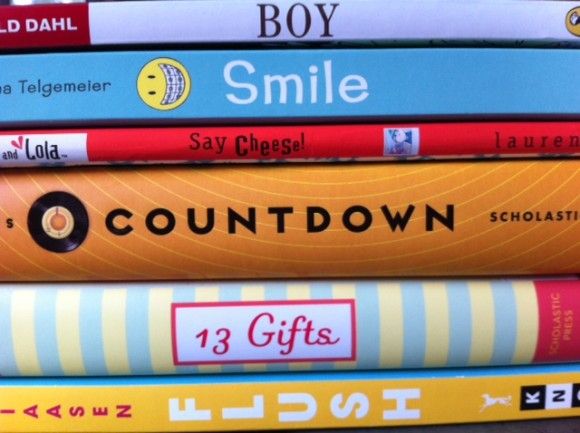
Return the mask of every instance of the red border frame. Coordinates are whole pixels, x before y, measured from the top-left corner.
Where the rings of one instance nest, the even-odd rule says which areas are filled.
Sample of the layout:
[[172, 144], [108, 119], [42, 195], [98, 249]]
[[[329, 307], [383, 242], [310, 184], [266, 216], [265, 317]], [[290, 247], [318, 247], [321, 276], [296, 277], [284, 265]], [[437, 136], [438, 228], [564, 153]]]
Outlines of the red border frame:
[[[329, 299], [327, 300], [291, 300], [269, 301], [237, 301], [215, 302], [198, 302], [176, 303], [171, 303], [171, 330], [173, 365], [178, 366], [207, 365], [219, 365], [269, 363], [284, 363], [317, 362], [356, 361], [357, 351], [356, 316], [356, 299]], [[182, 362], [178, 361], [176, 334], [176, 309], [181, 308], [228, 307], [239, 306], [266, 305], [303, 305], [306, 304], [314, 305], [335, 304], [348, 304], [350, 307], [351, 331], [351, 354], [349, 358], [311, 358], [289, 359], [260, 359], [238, 360], [216, 361], [196, 361]]]

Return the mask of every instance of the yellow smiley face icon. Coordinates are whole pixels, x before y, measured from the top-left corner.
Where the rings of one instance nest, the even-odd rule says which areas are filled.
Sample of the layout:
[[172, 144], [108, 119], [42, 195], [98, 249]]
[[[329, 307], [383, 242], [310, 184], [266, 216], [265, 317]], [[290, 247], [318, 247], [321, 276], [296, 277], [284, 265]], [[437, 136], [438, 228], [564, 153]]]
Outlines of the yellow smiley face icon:
[[569, 32], [576, 36], [580, 36], [580, 7], [575, 7], [568, 12], [566, 18], [566, 27]]
[[177, 108], [185, 102], [189, 95], [191, 88], [191, 81], [188, 73], [184, 66], [175, 60], [168, 58], [157, 58], [146, 64], [141, 70], [137, 79], [137, 88], [140, 98], [149, 106], [158, 110], [169, 110]]

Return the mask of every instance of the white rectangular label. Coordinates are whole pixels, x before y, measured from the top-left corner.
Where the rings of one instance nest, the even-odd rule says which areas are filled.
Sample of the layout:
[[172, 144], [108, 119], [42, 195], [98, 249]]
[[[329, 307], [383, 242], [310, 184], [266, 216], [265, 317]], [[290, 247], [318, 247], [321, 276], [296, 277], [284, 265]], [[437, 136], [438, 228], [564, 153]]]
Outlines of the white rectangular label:
[[545, 409], [566, 409], [572, 407], [572, 392], [573, 388], [572, 384], [551, 384], [546, 386], [546, 398]]
[[354, 300], [339, 300], [281, 301], [173, 304], [172, 312], [172, 329], [174, 360], [175, 365], [246, 363], [260, 362], [337, 361], [351, 361], [356, 359], [356, 346], [355, 307]]
[[88, 162], [87, 145], [87, 133], [45, 134], [17, 134], [4, 134], [0, 135], [0, 166], [7, 167], [28, 166], [77, 164]]
[[420, 152], [420, 128], [411, 128], [401, 127], [399, 128], [386, 128], [383, 130], [384, 138], [383, 156], [417, 156]]

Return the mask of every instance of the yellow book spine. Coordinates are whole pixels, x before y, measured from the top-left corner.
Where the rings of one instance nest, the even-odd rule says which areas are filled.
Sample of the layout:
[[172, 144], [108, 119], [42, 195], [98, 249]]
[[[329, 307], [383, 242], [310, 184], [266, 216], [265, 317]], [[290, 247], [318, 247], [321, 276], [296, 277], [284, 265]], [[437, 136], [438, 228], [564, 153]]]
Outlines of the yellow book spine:
[[443, 374], [433, 370], [422, 373], [389, 374], [377, 373], [312, 375], [299, 373], [247, 375], [247, 379], [231, 376], [214, 380], [185, 378], [180, 380], [158, 379], [92, 379], [71, 381], [4, 382], [0, 394], [0, 432], [144, 432], [264, 430], [419, 425], [497, 421], [580, 416], [580, 364], [571, 364], [561, 368], [521, 368], [517, 370], [504, 369], [454, 370]]

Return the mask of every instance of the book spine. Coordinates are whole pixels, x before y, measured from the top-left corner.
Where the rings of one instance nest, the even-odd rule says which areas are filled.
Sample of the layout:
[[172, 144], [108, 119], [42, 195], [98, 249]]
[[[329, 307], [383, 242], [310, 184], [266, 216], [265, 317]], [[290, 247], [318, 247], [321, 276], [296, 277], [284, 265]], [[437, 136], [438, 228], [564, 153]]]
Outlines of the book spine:
[[[277, 119], [308, 120], [390, 118], [461, 118], [524, 116], [579, 116], [580, 95], [566, 90], [574, 87], [579, 51], [571, 49], [425, 49], [348, 49], [179, 51], [104, 52], [5, 55], [0, 57], [0, 125], [11, 128], [49, 123], [53, 126], [65, 123], [139, 122], [150, 120], [211, 122], [256, 119], [272, 122]], [[549, 65], [550, 80], [546, 80], [546, 65]]]
[[0, 50], [48, 47], [90, 46], [89, 9], [87, 4], [63, 4], [61, 5], [14, 6], [4, 6], [0, 8]]
[[219, 1], [197, 0], [193, 1], [135, 2], [97, 2], [86, 5], [31, 6], [3, 7], [0, 11], [0, 47], [8, 49], [97, 45], [185, 43], [213, 43], [322, 42], [367, 42], [371, 43], [429, 45], [469, 44], [479, 46], [502, 45], [519, 46], [573, 46], [579, 44], [580, 26], [577, 19], [580, 9], [574, 5], [558, 2], [538, 1], [528, 6], [517, 1], [487, 2], [433, 1], [413, 2], [395, 1], [385, 4], [379, 0], [362, 0], [354, 4], [348, 1], [316, 2], [308, 0], [298, 3], [287, 0], [275, 0], [265, 3], [241, 1]]
[[425, 373], [408, 372], [395, 375], [376, 373], [350, 374], [330, 373], [323, 376], [300, 373], [260, 375], [231, 375], [226, 379], [213, 382], [189, 377], [175, 382], [166, 378], [112, 380], [104, 378], [83, 379], [13, 381], [3, 378], [0, 390], [0, 415], [2, 431], [17, 432], [118, 432], [279, 430], [294, 429], [395, 426], [464, 423], [580, 416], [579, 382], [579, 365], [570, 363], [565, 369], [502, 369], [456, 370], [450, 375], [431, 370]]
[[148, 128], [68, 130], [48, 130], [6, 131], [0, 132], [0, 167], [120, 163], [166, 163], [219, 161], [223, 162], [292, 161], [381, 160], [395, 159], [500, 157], [533, 156], [563, 156], [580, 154], [580, 122], [479, 122], [475, 123], [374, 124], [276, 126]]
[[24, 285], [20, 287], [5, 285], [0, 294], [0, 340], [3, 350], [0, 356], [0, 376], [129, 375], [215, 373], [284, 370], [378, 369], [479, 366], [580, 361], [580, 335], [576, 318], [580, 315], [579, 280], [506, 280], [388, 281], [344, 281], [299, 282], [197, 283], [167, 283], [156, 287], [149, 284], [93, 284], [68, 286]]
[[[577, 17], [580, 13], [577, 5], [540, 1], [528, 6], [512, 1], [490, 3], [483, 1], [466, 3], [459, 1], [430, 1], [416, 2], [394, 1], [387, 4], [378, 0], [364, 0], [356, 2], [338, 1], [324, 3], [307, 0], [298, 4], [290, 0], [263, 3], [240, 1], [229, 1], [218, 6], [210, 1], [175, 1], [166, 5], [144, 2], [133, 6], [122, 2], [109, 4], [95, 3], [89, 6], [91, 17], [91, 41], [96, 44], [112, 44], [120, 40], [135, 43], [198, 42], [232, 42], [311, 41], [315, 42], [334, 41], [364, 41], [420, 44], [461, 42], [482, 45], [500, 43], [516, 45], [520, 42], [540, 45], [579, 44], [580, 28]], [[166, 22], [155, 35], [149, 29], [151, 20], [160, 23]]]
[[347, 164], [335, 165], [255, 165], [187, 167], [110, 168], [35, 170], [20, 169], [4, 172], [0, 180], [0, 279], [4, 281], [193, 279], [240, 278], [485, 275], [563, 274], [578, 272], [579, 244], [575, 235], [580, 221], [577, 189], [580, 173], [580, 159], [563, 160], [414, 163]]

